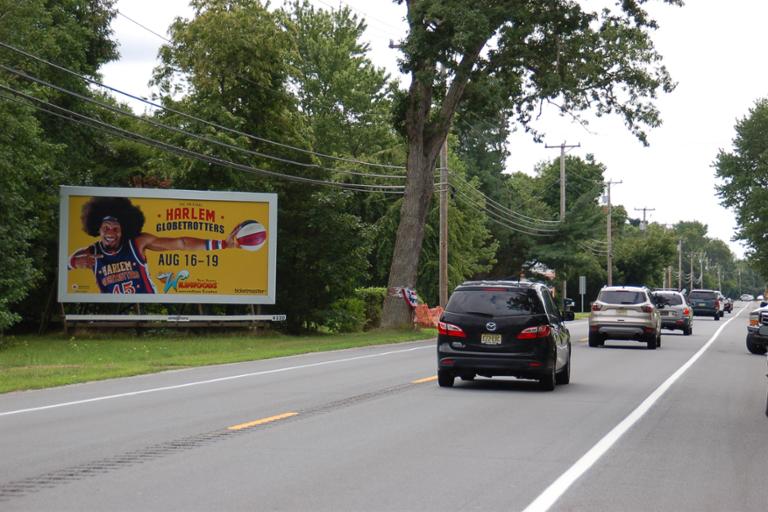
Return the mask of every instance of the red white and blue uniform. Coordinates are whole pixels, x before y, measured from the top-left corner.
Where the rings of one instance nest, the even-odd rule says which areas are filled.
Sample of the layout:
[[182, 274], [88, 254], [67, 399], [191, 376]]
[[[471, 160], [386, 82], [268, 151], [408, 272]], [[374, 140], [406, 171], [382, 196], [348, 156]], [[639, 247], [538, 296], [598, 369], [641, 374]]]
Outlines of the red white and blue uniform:
[[105, 248], [100, 241], [93, 245], [94, 253], [97, 257], [93, 269], [98, 285], [102, 293], [124, 294], [147, 293], [156, 293], [156, 288], [151, 280], [147, 262], [139, 253], [132, 238], [123, 242], [118, 250], [112, 251]]

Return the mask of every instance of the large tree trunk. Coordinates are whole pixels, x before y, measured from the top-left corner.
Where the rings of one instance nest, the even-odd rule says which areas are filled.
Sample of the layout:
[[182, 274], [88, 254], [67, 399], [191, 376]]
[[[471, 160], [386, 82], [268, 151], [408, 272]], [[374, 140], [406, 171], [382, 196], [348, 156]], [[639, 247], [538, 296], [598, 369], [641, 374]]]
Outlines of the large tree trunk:
[[397, 294], [398, 289], [415, 287], [426, 221], [434, 188], [433, 171], [438, 152], [433, 148], [425, 148], [421, 136], [418, 140], [410, 139], [407, 167], [408, 177], [400, 213], [400, 218], [388, 282], [388, 292], [384, 304], [382, 315], [382, 328], [413, 328], [411, 310], [401, 294]]
[[[411, 309], [401, 295], [396, 294], [397, 290], [405, 287], [414, 288], [416, 283], [426, 221], [434, 188], [433, 170], [442, 144], [447, 136], [450, 124], [469, 77], [469, 73], [484, 44], [484, 40], [479, 40], [471, 50], [464, 56], [455, 72], [455, 77], [441, 103], [439, 112], [429, 120], [433, 102], [433, 80], [437, 67], [437, 61], [422, 61], [412, 72], [412, 80], [409, 90], [405, 120], [408, 142], [407, 179], [388, 281], [388, 289], [383, 308], [381, 326], [387, 328], [412, 328]], [[409, 1], [409, 14], [412, 5]]]

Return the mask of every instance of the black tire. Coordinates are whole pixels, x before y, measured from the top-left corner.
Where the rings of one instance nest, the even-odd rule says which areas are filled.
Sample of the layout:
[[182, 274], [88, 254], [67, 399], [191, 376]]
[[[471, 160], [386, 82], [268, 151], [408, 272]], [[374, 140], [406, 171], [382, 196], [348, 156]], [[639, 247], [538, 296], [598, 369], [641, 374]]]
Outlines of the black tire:
[[661, 333], [659, 332], [656, 339], [657, 339], [657, 347], [661, 347]]
[[692, 327], [687, 327], [685, 328], [684, 329], [684, 335], [686, 336], [690, 336], [692, 333]]
[[720, 316], [717, 312], [714, 317], [715, 322], [720, 320]]
[[768, 350], [768, 348], [764, 345], [757, 344], [752, 341], [752, 336], [748, 334], [746, 341], [746, 346], [749, 352], [753, 354], [764, 355]]
[[556, 380], [555, 363], [553, 360], [551, 370], [547, 372], [547, 374], [539, 379], [539, 386], [541, 390], [548, 391], [553, 391], [556, 386]]
[[453, 387], [455, 377], [452, 372], [445, 370], [438, 370], [438, 383], [440, 387]]
[[646, 338], [647, 348], [650, 350], [655, 350], [657, 347], [658, 338], [654, 335], [650, 335]]
[[570, 380], [571, 358], [571, 353], [569, 347], [569, 352], [568, 359], [565, 365], [555, 376], [556, 384], [560, 385], [564, 385], [569, 384]]
[[601, 337], [598, 333], [590, 331], [588, 337], [588, 342], [590, 347], [597, 347], [601, 345]]

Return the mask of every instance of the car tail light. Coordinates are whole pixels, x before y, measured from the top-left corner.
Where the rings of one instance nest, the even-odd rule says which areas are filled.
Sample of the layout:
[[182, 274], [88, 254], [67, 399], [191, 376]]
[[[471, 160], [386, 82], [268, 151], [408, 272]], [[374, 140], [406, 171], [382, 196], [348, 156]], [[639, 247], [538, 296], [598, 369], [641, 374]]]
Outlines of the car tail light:
[[717, 309], [721, 308], [720, 307], [720, 301], [718, 300], [716, 300], [714, 304], [714, 308]]
[[438, 322], [438, 332], [440, 335], [444, 335], [452, 337], [466, 338], [466, 334], [460, 327], [453, 324], [448, 323], [444, 322]]
[[649, 305], [643, 305], [641, 309], [642, 309], [642, 311], [646, 313], [650, 313], [654, 310], [653, 306]]
[[597, 303], [594, 303], [591, 308], [592, 311], [601, 311], [602, 309], [602, 305]]
[[527, 328], [523, 330], [517, 335], [517, 339], [534, 339], [546, 337], [551, 334], [551, 329], [549, 325], [541, 325]]
[[683, 313], [686, 317], [687, 316], [691, 313], [690, 312], [689, 308], [684, 308]]

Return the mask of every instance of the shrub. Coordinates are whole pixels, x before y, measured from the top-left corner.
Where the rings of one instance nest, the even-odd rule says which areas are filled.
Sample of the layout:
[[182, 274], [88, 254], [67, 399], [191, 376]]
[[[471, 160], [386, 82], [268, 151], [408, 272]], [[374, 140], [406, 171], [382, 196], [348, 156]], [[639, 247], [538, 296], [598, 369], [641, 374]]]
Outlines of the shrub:
[[383, 303], [386, 295], [386, 287], [370, 287], [368, 288], [360, 288], [355, 290], [355, 297], [364, 302], [365, 323], [363, 327], [364, 330], [370, 330], [380, 326]]
[[366, 322], [365, 307], [365, 303], [360, 299], [356, 297], [350, 297], [339, 299], [332, 303], [330, 308], [326, 316], [326, 325], [331, 331], [336, 333], [353, 332], [358, 332], [362, 330]]

